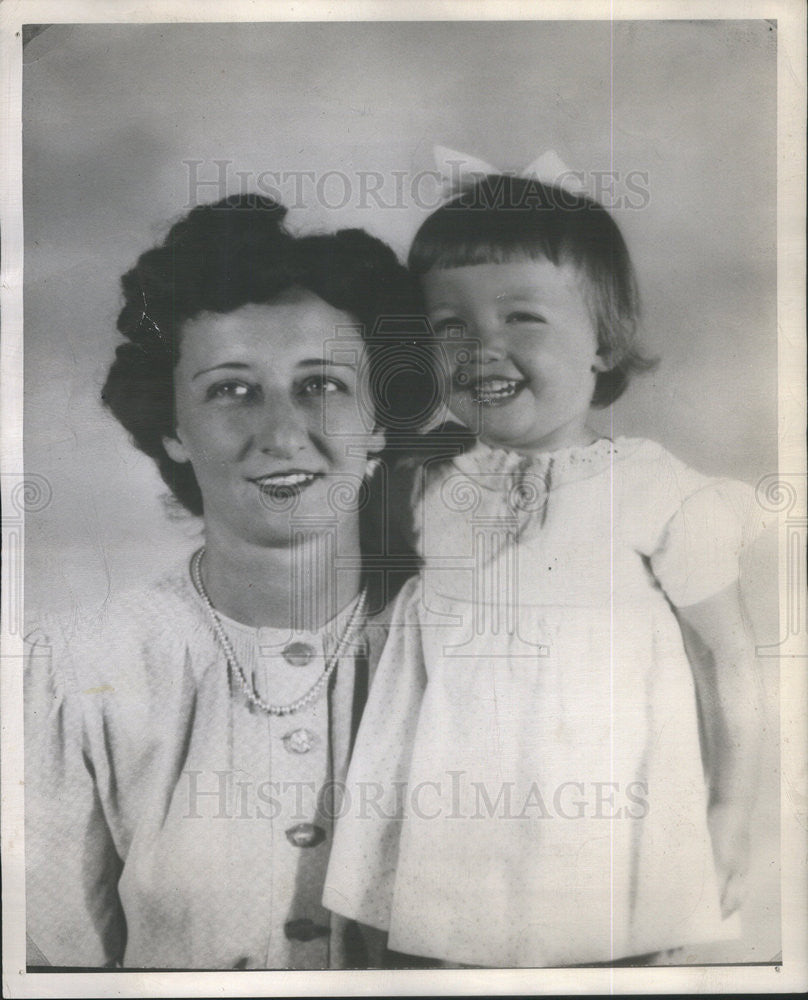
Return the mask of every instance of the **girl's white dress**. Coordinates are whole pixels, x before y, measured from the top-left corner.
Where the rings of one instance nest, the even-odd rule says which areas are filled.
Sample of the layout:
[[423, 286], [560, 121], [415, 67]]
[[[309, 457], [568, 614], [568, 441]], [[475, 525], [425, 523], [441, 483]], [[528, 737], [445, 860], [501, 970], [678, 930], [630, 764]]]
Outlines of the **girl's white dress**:
[[477, 444], [465, 454], [421, 468], [415, 494], [416, 534], [426, 568], [401, 592], [355, 748], [326, 880], [325, 906], [389, 932], [389, 947], [406, 953], [493, 967], [544, 966], [599, 962], [738, 935], [738, 917], [722, 921], [710, 837], [694, 683], [673, 607], [696, 604], [737, 580], [739, 551], [757, 516], [750, 487], [700, 475], [651, 441], [619, 438], [531, 458]]

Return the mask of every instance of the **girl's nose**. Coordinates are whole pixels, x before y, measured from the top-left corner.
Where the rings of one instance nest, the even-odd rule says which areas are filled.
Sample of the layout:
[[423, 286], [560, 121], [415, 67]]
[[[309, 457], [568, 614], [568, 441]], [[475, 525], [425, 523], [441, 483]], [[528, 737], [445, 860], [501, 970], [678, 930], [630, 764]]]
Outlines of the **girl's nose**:
[[269, 401], [262, 409], [259, 426], [256, 431], [256, 445], [265, 453], [282, 459], [291, 459], [305, 447], [307, 439], [306, 427], [301, 415], [290, 401], [275, 400]]
[[500, 360], [506, 355], [506, 348], [504, 336], [498, 324], [493, 322], [479, 324], [475, 332], [476, 342], [474, 349], [474, 353], [479, 363], [483, 364]]
[[478, 351], [478, 359], [479, 363], [484, 364], [498, 361], [503, 359], [505, 353], [501, 344], [483, 343]]

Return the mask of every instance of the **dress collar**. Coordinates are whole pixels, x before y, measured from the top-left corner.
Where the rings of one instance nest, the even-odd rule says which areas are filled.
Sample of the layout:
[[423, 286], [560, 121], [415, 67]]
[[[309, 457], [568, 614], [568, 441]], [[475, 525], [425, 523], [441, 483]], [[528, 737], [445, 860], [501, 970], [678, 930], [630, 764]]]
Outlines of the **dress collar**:
[[546, 482], [548, 491], [570, 481], [587, 478], [598, 473], [609, 466], [617, 455], [629, 450], [630, 440], [620, 437], [614, 440], [603, 437], [588, 445], [567, 447], [553, 451], [526, 455], [513, 450], [489, 446], [478, 440], [470, 449], [450, 460], [457, 469], [469, 475], [485, 474], [480, 480], [481, 485], [502, 482], [501, 476], [511, 480], [532, 476], [539, 477]]

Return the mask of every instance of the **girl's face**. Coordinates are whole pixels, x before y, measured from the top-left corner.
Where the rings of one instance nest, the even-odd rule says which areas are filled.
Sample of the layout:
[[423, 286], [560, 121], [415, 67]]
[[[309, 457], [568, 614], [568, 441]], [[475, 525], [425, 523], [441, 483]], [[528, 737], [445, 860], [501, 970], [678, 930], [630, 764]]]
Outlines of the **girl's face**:
[[423, 279], [429, 317], [438, 336], [444, 341], [449, 358], [451, 378], [451, 410], [488, 444], [530, 453], [589, 443], [595, 437], [586, 427], [597, 372], [608, 367], [598, 353], [596, 329], [575, 268], [569, 265], [556, 266], [547, 260], [523, 257], [506, 262], [430, 270]]
[[[271, 304], [248, 304], [228, 314], [204, 313], [184, 324], [179, 357], [175, 370], [176, 435], [163, 441], [169, 455], [174, 461], [191, 463], [202, 493], [206, 529], [254, 544], [277, 547], [290, 544], [293, 521], [305, 530], [307, 518], [338, 520], [356, 516], [355, 510], [345, 510], [346, 489], [359, 489], [369, 453], [383, 446], [383, 432], [369, 431], [362, 404], [368, 399], [364, 341], [359, 336], [336, 328], [355, 325], [355, 319], [307, 291], [294, 289]], [[341, 495], [332, 503], [336, 486]]]

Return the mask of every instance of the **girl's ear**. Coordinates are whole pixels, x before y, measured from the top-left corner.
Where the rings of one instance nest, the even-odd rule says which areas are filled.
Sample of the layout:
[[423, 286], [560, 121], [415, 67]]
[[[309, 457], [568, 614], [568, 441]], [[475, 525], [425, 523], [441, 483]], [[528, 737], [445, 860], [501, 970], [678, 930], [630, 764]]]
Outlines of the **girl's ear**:
[[172, 460], [180, 464], [190, 461], [188, 453], [178, 434], [174, 436], [163, 436], [162, 441], [165, 451]]

